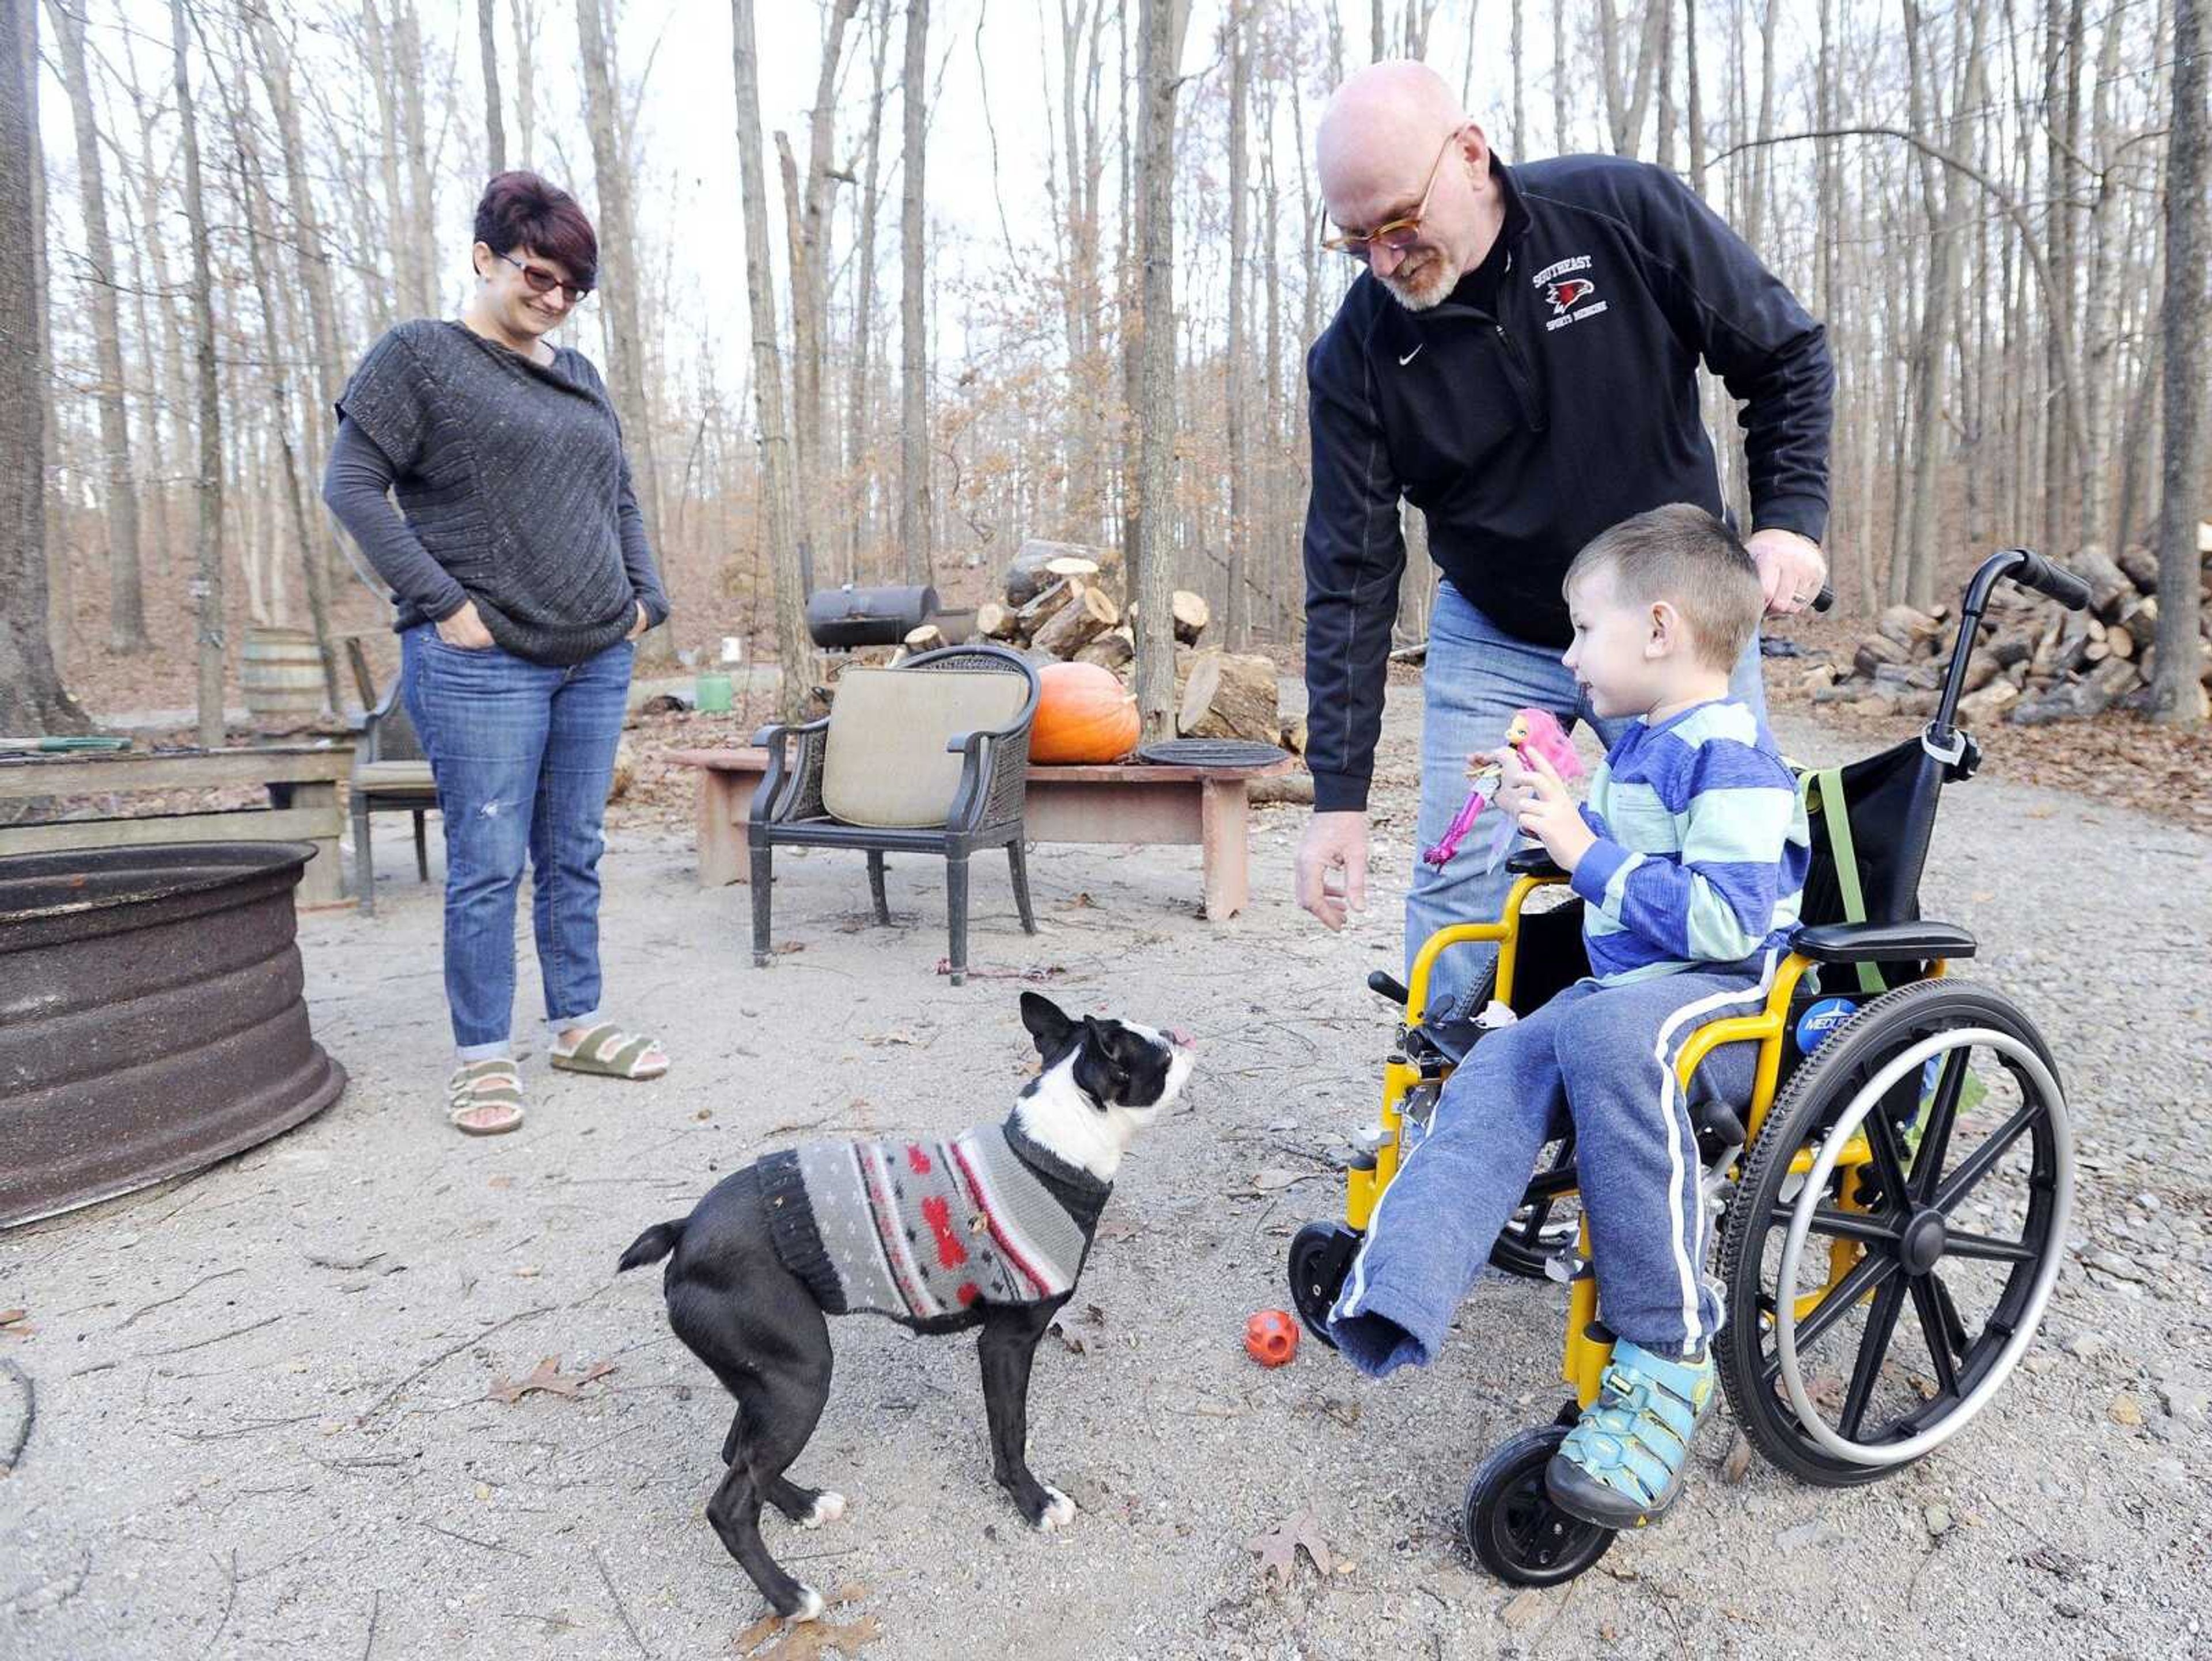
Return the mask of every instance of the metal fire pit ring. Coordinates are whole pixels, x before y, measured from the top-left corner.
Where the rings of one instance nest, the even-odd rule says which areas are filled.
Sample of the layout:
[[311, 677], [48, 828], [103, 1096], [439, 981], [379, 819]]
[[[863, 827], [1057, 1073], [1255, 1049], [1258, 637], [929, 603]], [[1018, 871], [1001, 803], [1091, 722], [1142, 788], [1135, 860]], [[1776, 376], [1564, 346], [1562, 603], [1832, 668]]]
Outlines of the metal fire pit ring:
[[347, 1076], [311, 1036], [295, 932], [294, 891], [313, 847], [301, 843], [244, 843], [85, 850], [0, 858], [0, 1228], [27, 1222], [195, 1171], [265, 1140], [311, 1117], [338, 1097]]

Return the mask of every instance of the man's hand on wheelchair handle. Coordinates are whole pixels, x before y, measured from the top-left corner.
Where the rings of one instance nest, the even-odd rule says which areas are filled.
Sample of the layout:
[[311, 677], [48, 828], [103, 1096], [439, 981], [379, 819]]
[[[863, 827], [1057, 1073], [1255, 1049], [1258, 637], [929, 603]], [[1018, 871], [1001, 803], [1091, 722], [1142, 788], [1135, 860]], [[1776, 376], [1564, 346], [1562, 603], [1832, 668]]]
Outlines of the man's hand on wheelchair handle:
[[1315, 812], [1294, 859], [1296, 896], [1300, 906], [1332, 930], [1340, 930], [1350, 916], [1364, 912], [1369, 851], [1366, 814], [1363, 811]]
[[1744, 541], [1760, 577], [1768, 616], [1789, 615], [1809, 609], [1826, 582], [1827, 564], [1818, 544], [1797, 533], [1778, 528], [1768, 528], [1755, 531]]
[[1521, 831], [1540, 841], [1556, 864], [1571, 875], [1596, 839], [1583, 819], [1565, 784], [1543, 755], [1531, 754], [1533, 767], [1520, 770], [1528, 792], [1516, 815]]

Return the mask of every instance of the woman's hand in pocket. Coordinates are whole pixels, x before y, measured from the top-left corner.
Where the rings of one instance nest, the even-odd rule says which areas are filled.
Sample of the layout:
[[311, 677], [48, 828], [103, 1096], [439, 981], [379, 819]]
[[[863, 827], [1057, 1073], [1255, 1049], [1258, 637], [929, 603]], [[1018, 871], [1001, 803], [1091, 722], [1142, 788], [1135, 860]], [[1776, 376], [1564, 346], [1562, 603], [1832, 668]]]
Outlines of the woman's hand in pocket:
[[439, 637], [447, 645], [460, 649], [474, 651], [489, 649], [495, 646], [495, 640], [483, 622], [472, 600], [467, 600], [456, 612], [434, 625]]

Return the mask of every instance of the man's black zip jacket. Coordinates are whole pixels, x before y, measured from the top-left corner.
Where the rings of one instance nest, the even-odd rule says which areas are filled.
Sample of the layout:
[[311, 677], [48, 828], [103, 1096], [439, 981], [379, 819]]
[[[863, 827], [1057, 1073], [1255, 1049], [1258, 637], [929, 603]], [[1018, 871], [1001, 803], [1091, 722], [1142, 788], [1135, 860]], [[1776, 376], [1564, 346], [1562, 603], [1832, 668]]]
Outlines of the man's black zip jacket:
[[1364, 272], [1308, 356], [1313, 475], [1305, 534], [1309, 752], [1317, 811], [1365, 807], [1405, 550], [1398, 518], [1401, 494], [1426, 514], [1431, 554], [1445, 578], [1501, 629], [1532, 643], [1564, 648], [1571, 633], [1560, 584], [1575, 553], [1596, 533], [1641, 511], [1679, 500], [1723, 511], [1713, 449], [1701, 420], [1695, 370], [1700, 358], [1742, 402], [1753, 529], [1782, 528], [1819, 541], [1826, 530], [1833, 374], [1823, 329], [1722, 220], [1669, 172], [1607, 156], [1572, 156], [1496, 169], [1505, 197], [1504, 252], [1494, 312], [1468, 302], [1472, 278], [1430, 311], [1411, 312]]

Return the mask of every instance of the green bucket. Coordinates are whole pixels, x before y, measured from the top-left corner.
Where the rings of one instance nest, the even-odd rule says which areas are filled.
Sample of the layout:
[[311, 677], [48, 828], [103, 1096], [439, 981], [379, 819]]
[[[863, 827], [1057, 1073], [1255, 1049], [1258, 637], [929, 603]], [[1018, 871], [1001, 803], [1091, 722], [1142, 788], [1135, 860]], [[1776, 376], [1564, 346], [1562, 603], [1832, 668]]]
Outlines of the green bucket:
[[697, 712], [712, 713], [728, 712], [732, 709], [732, 682], [728, 675], [718, 672], [704, 672], [697, 676], [695, 702]]

